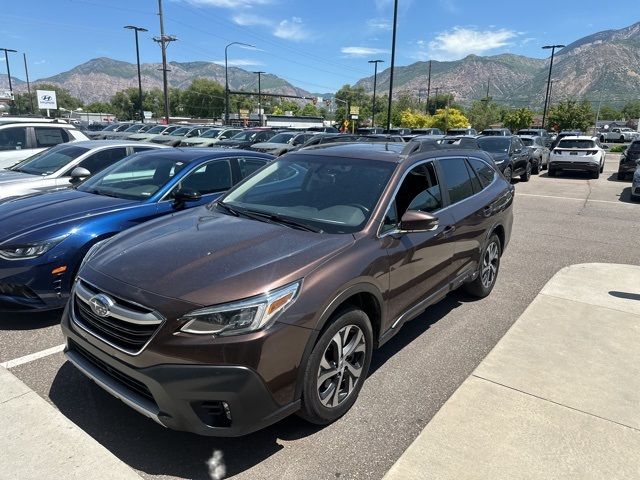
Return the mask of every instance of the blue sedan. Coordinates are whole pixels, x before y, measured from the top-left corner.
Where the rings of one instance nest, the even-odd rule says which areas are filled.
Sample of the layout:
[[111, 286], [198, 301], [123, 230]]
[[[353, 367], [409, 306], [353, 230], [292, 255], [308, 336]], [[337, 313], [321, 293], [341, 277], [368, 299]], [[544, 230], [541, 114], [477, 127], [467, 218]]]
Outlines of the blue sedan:
[[164, 149], [137, 154], [124, 159], [87, 180], [75, 188], [30, 196], [0, 204], [0, 311], [45, 310], [63, 307], [78, 269], [85, 255], [92, 246], [126, 229], [154, 218], [213, 201], [226, 190], [272, 160], [273, 156], [256, 151], [189, 149]]

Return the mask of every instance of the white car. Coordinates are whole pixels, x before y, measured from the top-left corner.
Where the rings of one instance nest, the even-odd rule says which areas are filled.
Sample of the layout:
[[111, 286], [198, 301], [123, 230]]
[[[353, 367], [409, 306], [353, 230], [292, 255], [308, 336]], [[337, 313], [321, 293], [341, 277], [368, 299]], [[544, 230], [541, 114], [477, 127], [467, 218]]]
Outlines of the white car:
[[4, 122], [0, 119], [0, 169], [9, 167], [46, 149], [59, 144], [80, 140], [88, 140], [85, 134], [78, 130], [72, 125], [66, 123], [34, 121]]
[[134, 141], [100, 140], [80, 141], [58, 145], [28, 158], [8, 169], [0, 169], [0, 202], [22, 196], [68, 187], [74, 177], [79, 180], [97, 173], [107, 167], [132, 154], [150, 149], [167, 148], [161, 145], [142, 144]]
[[599, 174], [603, 172], [606, 154], [598, 139], [590, 136], [568, 136], [561, 139], [556, 146], [551, 152], [548, 165], [548, 176], [554, 176], [560, 171], [585, 171], [591, 173], [592, 178], [599, 178]]

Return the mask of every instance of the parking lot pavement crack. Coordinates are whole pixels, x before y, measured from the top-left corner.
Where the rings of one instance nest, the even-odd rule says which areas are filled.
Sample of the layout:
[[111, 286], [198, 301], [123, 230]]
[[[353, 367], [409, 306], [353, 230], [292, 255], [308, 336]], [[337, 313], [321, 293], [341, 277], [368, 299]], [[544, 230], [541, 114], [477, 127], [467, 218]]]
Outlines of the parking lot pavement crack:
[[591, 180], [587, 180], [587, 184], [588, 192], [585, 198], [581, 208], [577, 215], [583, 215], [584, 212], [590, 199], [592, 192], [592, 184]]
[[517, 388], [512, 387], [472, 373], [472, 376], [480, 380], [486, 381], [493, 384], [543, 401], [577, 412], [611, 423], [621, 426], [640, 433], [640, 429], [618, 422], [614, 420], [591, 413], [562, 403], [527, 392]]
[[27, 391], [23, 393], [12, 397], [11, 397], [0, 402], [0, 405], [5, 404], [12, 401], [30, 394], [33, 391]]

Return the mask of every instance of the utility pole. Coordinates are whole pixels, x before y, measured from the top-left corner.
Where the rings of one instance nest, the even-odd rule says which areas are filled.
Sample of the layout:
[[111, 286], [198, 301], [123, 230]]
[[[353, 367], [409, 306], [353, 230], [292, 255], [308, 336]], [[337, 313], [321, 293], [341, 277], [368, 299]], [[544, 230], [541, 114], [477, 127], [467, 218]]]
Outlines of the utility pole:
[[27, 62], [26, 53], [23, 53], [24, 65], [28, 91], [28, 95], [30, 104], [30, 109], [32, 116], [34, 113], [34, 104], [33, 99], [31, 95], [30, 82], [29, 78]]
[[229, 93], [228, 70], [228, 48], [233, 45], [237, 45], [249, 48], [255, 48], [255, 46], [253, 45], [240, 42], [231, 42], [225, 46], [225, 56], [224, 54], [225, 62], [225, 121], [225, 125], [229, 125]]
[[390, 76], [388, 101], [387, 124], [387, 131], [390, 131], [391, 127], [392, 101], [395, 58], [396, 43], [397, 23], [398, 0], [394, 0], [393, 32], [392, 33], [392, 44], [391, 61]]
[[429, 115], [430, 90], [431, 92], [431, 78], [432, 64], [432, 60], [429, 60], [428, 74], [427, 93], [426, 102], [425, 113]]
[[377, 59], [379, 60], [369, 60], [368, 63], [373, 64], [374, 64], [374, 86], [373, 90], [372, 109], [372, 125], [370, 126], [374, 127], [375, 125], [375, 114], [376, 102], [375, 104], [376, 98], [377, 77], [377, 73], [378, 63], [385, 63], [383, 62], [385, 61]]
[[557, 44], [555, 45], [548, 45], [541, 47], [544, 49], [551, 49], [552, 51], [549, 68], [547, 86], [543, 111], [542, 128], [545, 128], [545, 124], [547, 113], [548, 104], [550, 92], [551, 83], [551, 79], [554, 57], [555, 52], [556, 48], [560, 49], [566, 46], [561, 44]]
[[485, 99], [488, 104], [489, 97], [490, 81], [490, 79], [489, 78], [487, 81], [487, 83], [486, 94]]
[[167, 65], [166, 50], [169, 43], [177, 40], [176, 36], [166, 36], [164, 30], [164, 20], [162, 6], [162, 0], [158, 0], [158, 5], [160, 24], [160, 37], [154, 37], [154, 41], [160, 44], [162, 52], [163, 89], [164, 101], [164, 106], [166, 123], [169, 124], [170, 120], [169, 98], [168, 91], [168, 83], [167, 74], [168, 70]]
[[5, 60], [6, 64], [8, 81], [10, 94], [12, 99], [15, 104], [15, 100], [13, 100], [13, 94], [11, 76], [8, 52], [15, 53], [17, 52], [17, 50], [4, 48], [0, 48], [0, 50], [3, 50], [5, 54]]
[[136, 55], [137, 61], [137, 73], [138, 77], [139, 97], [140, 114], [141, 122], [144, 123], [143, 97], [142, 91], [141, 78], [141, 71], [140, 62], [139, 47], [138, 32], [147, 32], [148, 30], [144, 28], [131, 25], [128, 25], [123, 28], [134, 30], [135, 34]]
[[597, 135], [597, 127], [599, 119], [601, 108], [603, 93], [603, 91], [601, 91], [598, 103], [598, 107], [597, 111], [596, 118], [594, 126], [594, 135]]
[[258, 109], [260, 121], [260, 126], [263, 126], [263, 120], [261, 102], [261, 75], [265, 73], [267, 73], [263, 71], [255, 71], [257, 72], [252, 72], [258, 75]]

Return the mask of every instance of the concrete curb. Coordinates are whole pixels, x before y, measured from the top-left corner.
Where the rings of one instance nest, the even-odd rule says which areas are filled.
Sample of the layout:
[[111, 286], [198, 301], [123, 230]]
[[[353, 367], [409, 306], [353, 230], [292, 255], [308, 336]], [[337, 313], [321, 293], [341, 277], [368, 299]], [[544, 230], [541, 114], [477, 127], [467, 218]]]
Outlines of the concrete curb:
[[62, 414], [7, 370], [0, 366], [0, 458], [0, 478], [4, 480], [88, 479], [103, 480], [141, 480], [140, 476]]
[[542, 478], [585, 479], [640, 479], [640, 307], [640, 266], [597, 264], [580, 264], [561, 269], [546, 285], [517, 321], [466, 381], [462, 384], [385, 476], [385, 480], [439, 479], [538, 479]]

